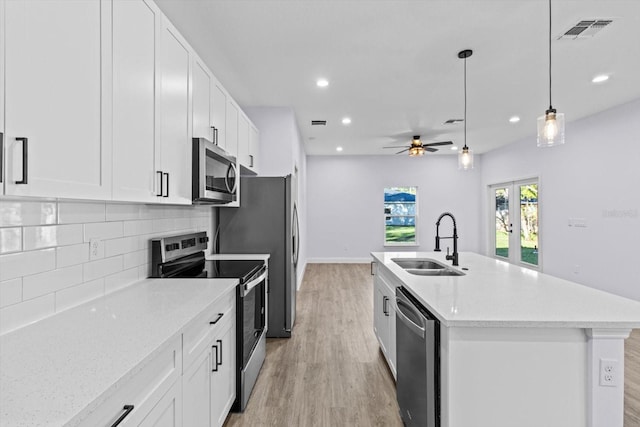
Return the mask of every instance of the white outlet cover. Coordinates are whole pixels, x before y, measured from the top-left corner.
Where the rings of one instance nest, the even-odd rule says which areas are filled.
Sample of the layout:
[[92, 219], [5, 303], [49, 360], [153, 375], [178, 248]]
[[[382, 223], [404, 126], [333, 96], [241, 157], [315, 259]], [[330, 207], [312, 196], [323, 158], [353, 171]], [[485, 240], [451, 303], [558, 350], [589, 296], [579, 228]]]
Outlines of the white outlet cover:
[[618, 364], [618, 360], [614, 359], [608, 359], [600, 358], [600, 386], [614, 387], [618, 387], [619, 368]]
[[99, 239], [90, 239], [89, 246], [89, 259], [94, 260], [104, 258], [104, 242]]

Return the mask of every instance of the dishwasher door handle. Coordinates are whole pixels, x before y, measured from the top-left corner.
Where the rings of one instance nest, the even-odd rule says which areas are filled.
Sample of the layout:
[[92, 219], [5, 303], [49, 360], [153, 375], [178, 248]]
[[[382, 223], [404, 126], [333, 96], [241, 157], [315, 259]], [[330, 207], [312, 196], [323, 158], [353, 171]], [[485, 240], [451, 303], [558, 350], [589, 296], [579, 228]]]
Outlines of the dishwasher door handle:
[[412, 306], [401, 299], [397, 297], [396, 301], [397, 305], [397, 310], [396, 312], [399, 319], [414, 333], [422, 338], [425, 338], [426, 330], [424, 326], [419, 325], [415, 323], [404, 314], [403, 309], [407, 311], [412, 312], [416, 315], [422, 317]]

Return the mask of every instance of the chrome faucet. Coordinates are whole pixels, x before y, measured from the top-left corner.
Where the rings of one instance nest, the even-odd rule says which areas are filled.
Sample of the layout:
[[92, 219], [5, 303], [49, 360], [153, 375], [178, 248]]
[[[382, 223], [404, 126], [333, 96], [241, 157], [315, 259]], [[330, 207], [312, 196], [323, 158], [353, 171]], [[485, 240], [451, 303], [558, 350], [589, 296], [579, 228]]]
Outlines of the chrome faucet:
[[[453, 254], [449, 255], [449, 249], [447, 246], [447, 251], [446, 260], [452, 260], [452, 266], [459, 266], [458, 261], [457, 238], [458, 240], [457, 231], [457, 227], [455, 218], [452, 214], [448, 212], [443, 212], [438, 218], [436, 225], [435, 247], [434, 251], [439, 252], [441, 251], [440, 246], [440, 239], [453, 239]], [[439, 237], [439, 228], [441, 220], [446, 216], [451, 218], [453, 222], [453, 236], [447, 237]]]

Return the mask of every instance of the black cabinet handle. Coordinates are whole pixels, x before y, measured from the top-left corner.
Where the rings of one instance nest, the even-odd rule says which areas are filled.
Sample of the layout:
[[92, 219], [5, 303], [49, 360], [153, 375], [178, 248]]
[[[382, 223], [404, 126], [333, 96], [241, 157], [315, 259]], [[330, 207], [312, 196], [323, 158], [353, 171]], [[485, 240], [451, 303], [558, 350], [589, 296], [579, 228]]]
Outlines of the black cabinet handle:
[[217, 145], [219, 144], [218, 133], [218, 129], [216, 128], [214, 128], [214, 134], [215, 144]]
[[210, 325], [214, 325], [214, 324], [218, 323], [218, 322], [224, 315], [224, 313], [218, 313], [218, 314], [217, 318], [213, 321], [210, 321]]
[[385, 296], [383, 296], [383, 314], [386, 314], [384, 315], [389, 316], [388, 308], [388, 304], [389, 298]]
[[169, 173], [164, 173], [162, 174], [166, 176], [166, 195], [163, 195], [163, 197], [169, 197]]
[[17, 184], [26, 184], [28, 183], [27, 179], [28, 175], [28, 138], [24, 137], [19, 137], [15, 139], [22, 142], [22, 180], [14, 182]]
[[250, 167], [254, 167], [254, 157], [253, 155], [249, 155], [250, 159]]
[[111, 427], [115, 427], [119, 425], [129, 414], [134, 408], [134, 405], [125, 405], [123, 408], [123, 414], [113, 423]]
[[216, 340], [219, 346], [219, 364], [216, 365], [216, 369], [219, 365], [220, 367], [223, 363], [222, 355], [223, 353], [222, 340]]
[[374, 268], [375, 262], [372, 261], [370, 264], [371, 264], [371, 275], [373, 276], [375, 275]]
[[163, 189], [163, 173], [162, 171], [158, 171], [155, 173], [160, 175], [160, 190], [159, 194], [156, 194], [157, 197], [162, 197], [163, 195], [164, 190]]
[[[212, 372], [217, 372], [218, 370], [219, 363], [218, 362], [219, 354], [219, 350], [217, 345], [213, 345], [212, 348]], [[215, 350], [215, 356], [213, 356], [213, 350]]]

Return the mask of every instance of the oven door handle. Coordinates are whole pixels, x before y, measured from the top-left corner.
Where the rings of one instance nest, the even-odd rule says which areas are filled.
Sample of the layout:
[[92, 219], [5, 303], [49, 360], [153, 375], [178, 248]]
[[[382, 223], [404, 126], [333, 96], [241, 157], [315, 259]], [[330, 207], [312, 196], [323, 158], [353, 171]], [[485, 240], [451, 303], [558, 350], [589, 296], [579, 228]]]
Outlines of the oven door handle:
[[257, 278], [248, 283], [243, 285], [243, 291], [242, 295], [243, 297], [247, 295], [254, 287], [258, 285], [262, 282], [266, 280], [267, 272], [265, 271]]

